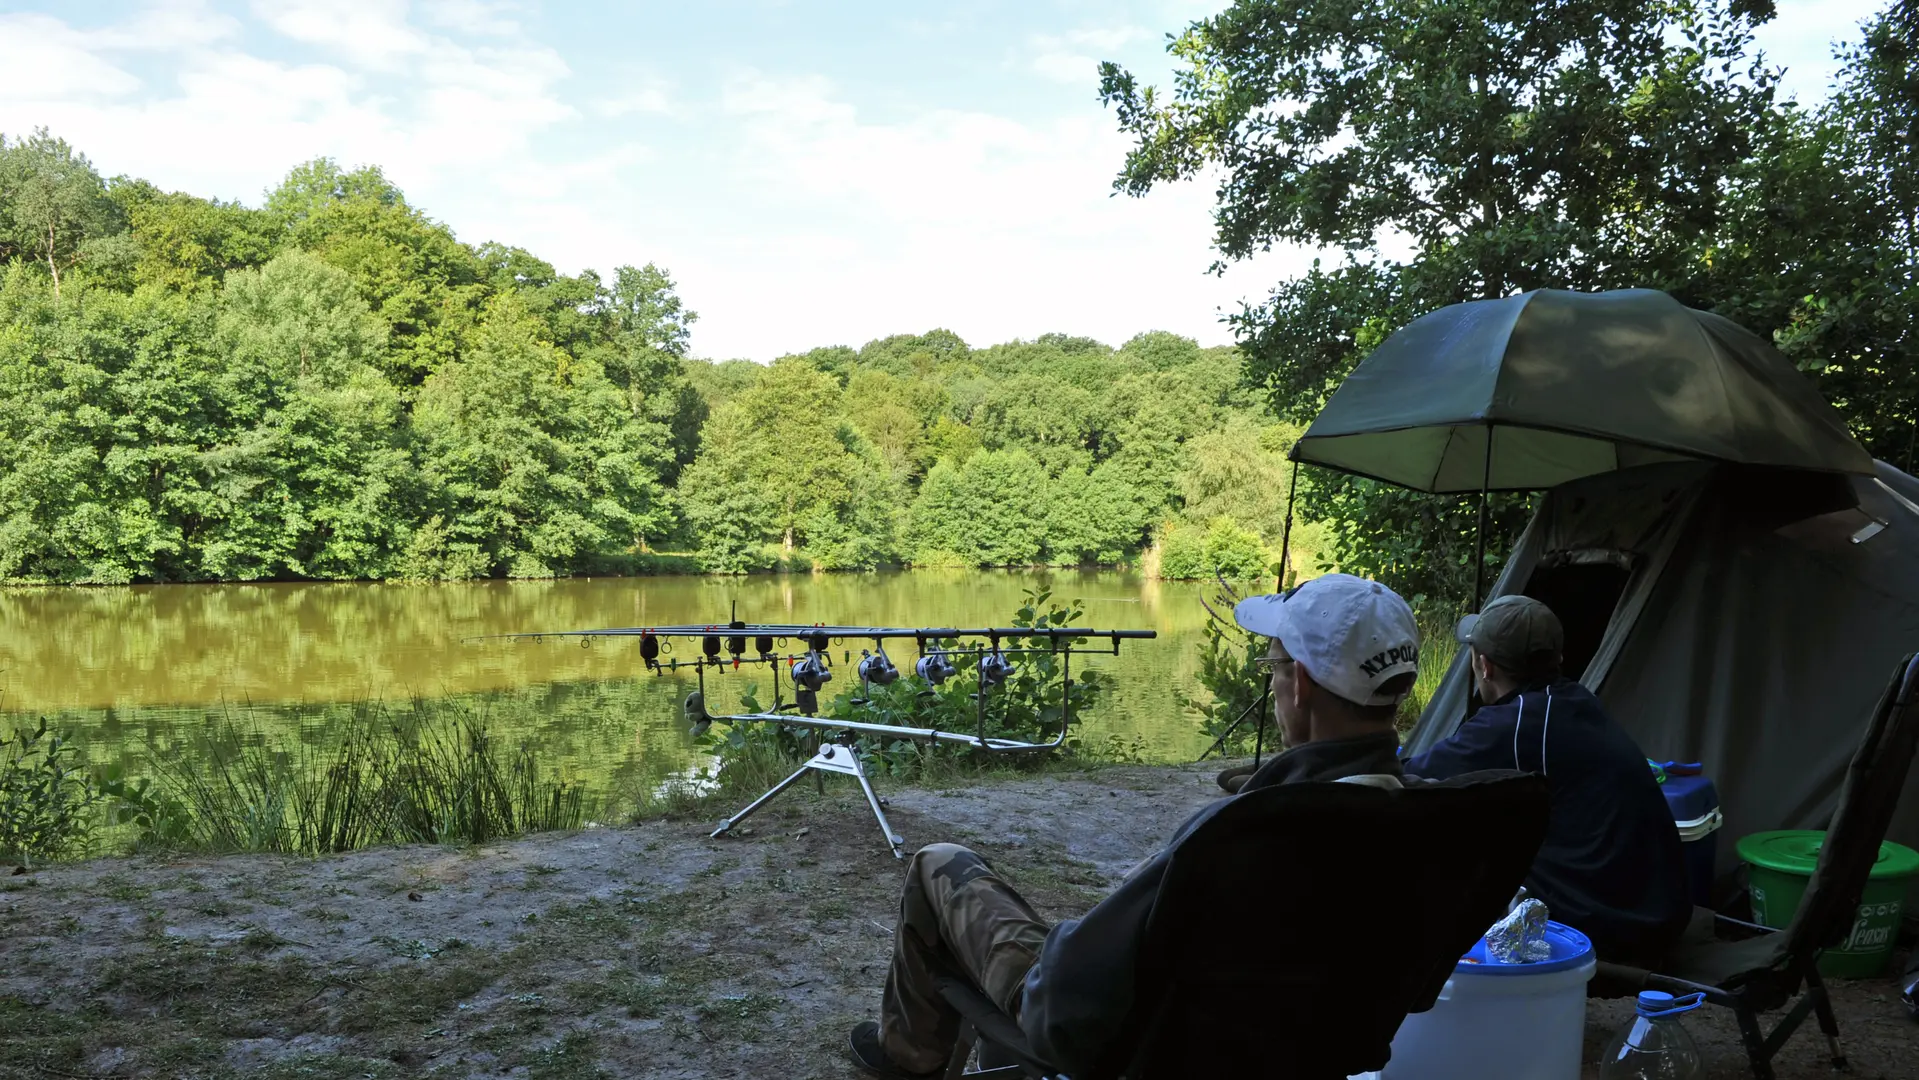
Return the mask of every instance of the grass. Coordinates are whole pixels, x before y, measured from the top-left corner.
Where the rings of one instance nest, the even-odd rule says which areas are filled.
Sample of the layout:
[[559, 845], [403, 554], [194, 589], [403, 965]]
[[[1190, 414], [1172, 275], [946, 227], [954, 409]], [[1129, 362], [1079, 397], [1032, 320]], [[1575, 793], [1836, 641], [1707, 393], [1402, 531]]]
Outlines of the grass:
[[113, 790], [139, 827], [137, 846], [174, 850], [314, 854], [401, 843], [477, 843], [532, 832], [580, 827], [588, 810], [582, 785], [544, 774], [530, 745], [509, 746], [490, 734], [483, 716], [416, 701], [409, 711], [394, 713], [375, 703], [359, 706], [336, 744], [319, 749], [291, 739], [276, 741], [224, 718], [214, 724], [189, 747], [155, 747], [151, 757], [159, 777], [153, 785], [118, 784]]
[[1396, 724], [1403, 735], [1411, 730], [1427, 704], [1437, 692], [1459, 649], [1451, 624], [1437, 625], [1428, 624], [1421, 627], [1422, 646], [1420, 651], [1418, 672], [1413, 690], [1402, 703]]

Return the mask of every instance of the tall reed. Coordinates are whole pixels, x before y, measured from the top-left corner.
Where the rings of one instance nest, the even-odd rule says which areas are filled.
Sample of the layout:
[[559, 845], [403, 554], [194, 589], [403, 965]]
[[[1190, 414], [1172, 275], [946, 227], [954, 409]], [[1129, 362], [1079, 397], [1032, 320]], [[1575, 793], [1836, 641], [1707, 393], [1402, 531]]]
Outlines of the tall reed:
[[359, 706], [330, 746], [319, 747], [296, 741], [291, 748], [222, 716], [213, 721], [194, 747], [154, 747], [150, 760], [157, 774], [144, 841], [201, 850], [321, 853], [400, 843], [477, 843], [527, 832], [580, 827], [588, 811], [584, 787], [563, 777], [543, 777], [535, 750], [525, 743], [509, 747], [488, 732], [484, 717], [459, 709], [416, 701], [405, 714], [395, 715], [378, 703]]

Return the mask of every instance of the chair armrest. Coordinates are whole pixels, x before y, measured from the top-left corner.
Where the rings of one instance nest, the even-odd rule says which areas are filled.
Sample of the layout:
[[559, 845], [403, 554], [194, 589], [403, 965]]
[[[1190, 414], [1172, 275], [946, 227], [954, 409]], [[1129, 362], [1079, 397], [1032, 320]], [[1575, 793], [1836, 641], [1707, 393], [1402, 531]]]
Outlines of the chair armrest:
[[1647, 989], [1649, 981], [1655, 976], [1644, 968], [1598, 960], [1594, 976], [1587, 985], [1587, 996], [1595, 998], [1617, 998], [1634, 997], [1642, 990]]
[[937, 977], [937, 986], [942, 998], [972, 1024], [984, 1040], [994, 1044], [1011, 1056], [1031, 1075], [1048, 1076], [1060, 1075], [1056, 1069], [1035, 1057], [1019, 1025], [966, 979], [942, 974]]

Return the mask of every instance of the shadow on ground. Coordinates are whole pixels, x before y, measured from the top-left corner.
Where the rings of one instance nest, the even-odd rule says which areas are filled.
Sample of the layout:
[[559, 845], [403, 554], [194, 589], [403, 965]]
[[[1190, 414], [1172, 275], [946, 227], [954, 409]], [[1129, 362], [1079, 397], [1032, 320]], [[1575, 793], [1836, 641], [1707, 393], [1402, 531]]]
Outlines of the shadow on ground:
[[[411, 847], [312, 859], [257, 856], [104, 859], [0, 879], [0, 1077], [426, 1077], [850, 1078], [841, 1047], [848, 1027], [873, 1013], [888, 954], [901, 869], [854, 789], [829, 784], [824, 796], [798, 787], [749, 821], [745, 835], [710, 841], [708, 819], [653, 822], [462, 849]], [[895, 790], [889, 814], [910, 845], [947, 839], [975, 845], [1050, 918], [1080, 913], [1199, 806], [1217, 796], [1209, 769], [1117, 767], [948, 790]], [[1834, 993], [1857, 1077], [1919, 1077], [1919, 1036], [1888, 980], [1837, 984]], [[1705, 1012], [1687, 1020], [1708, 1051], [1714, 1079], [1746, 1076], [1730, 1016]], [[1781, 1058], [1781, 1078], [1826, 1076], [1819, 1038], [1798, 1037]], [[1588, 1016], [1588, 1061], [1630, 1008], [1623, 1003], [1596, 1003]]]

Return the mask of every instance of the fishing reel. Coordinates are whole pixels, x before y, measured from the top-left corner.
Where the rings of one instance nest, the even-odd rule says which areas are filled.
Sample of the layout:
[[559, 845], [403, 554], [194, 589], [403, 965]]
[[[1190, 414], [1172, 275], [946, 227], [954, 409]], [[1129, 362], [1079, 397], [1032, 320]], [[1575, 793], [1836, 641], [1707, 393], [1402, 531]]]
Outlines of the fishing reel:
[[862, 649], [862, 659], [858, 665], [857, 671], [862, 682], [883, 686], [890, 685], [898, 679], [899, 671], [884, 651], [883, 646], [876, 646], [877, 652], [868, 652]]
[[959, 669], [953, 664], [948, 654], [944, 649], [935, 647], [923, 655], [915, 664], [915, 673], [930, 685], [936, 686], [955, 676]]
[[990, 651], [981, 656], [977, 666], [982, 689], [1002, 685], [1015, 669], [1013, 662], [1000, 651], [996, 644]]
[[793, 663], [790, 672], [795, 686], [815, 693], [833, 678], [823, 652], [815, 650]]
[[703, 693], [696, 690], [689, 693], [683, 702], [683, 715], [691, 724], [690, 735], [695, 738], [703, 737], [710, 728], [715, 718], [706, 711]]

